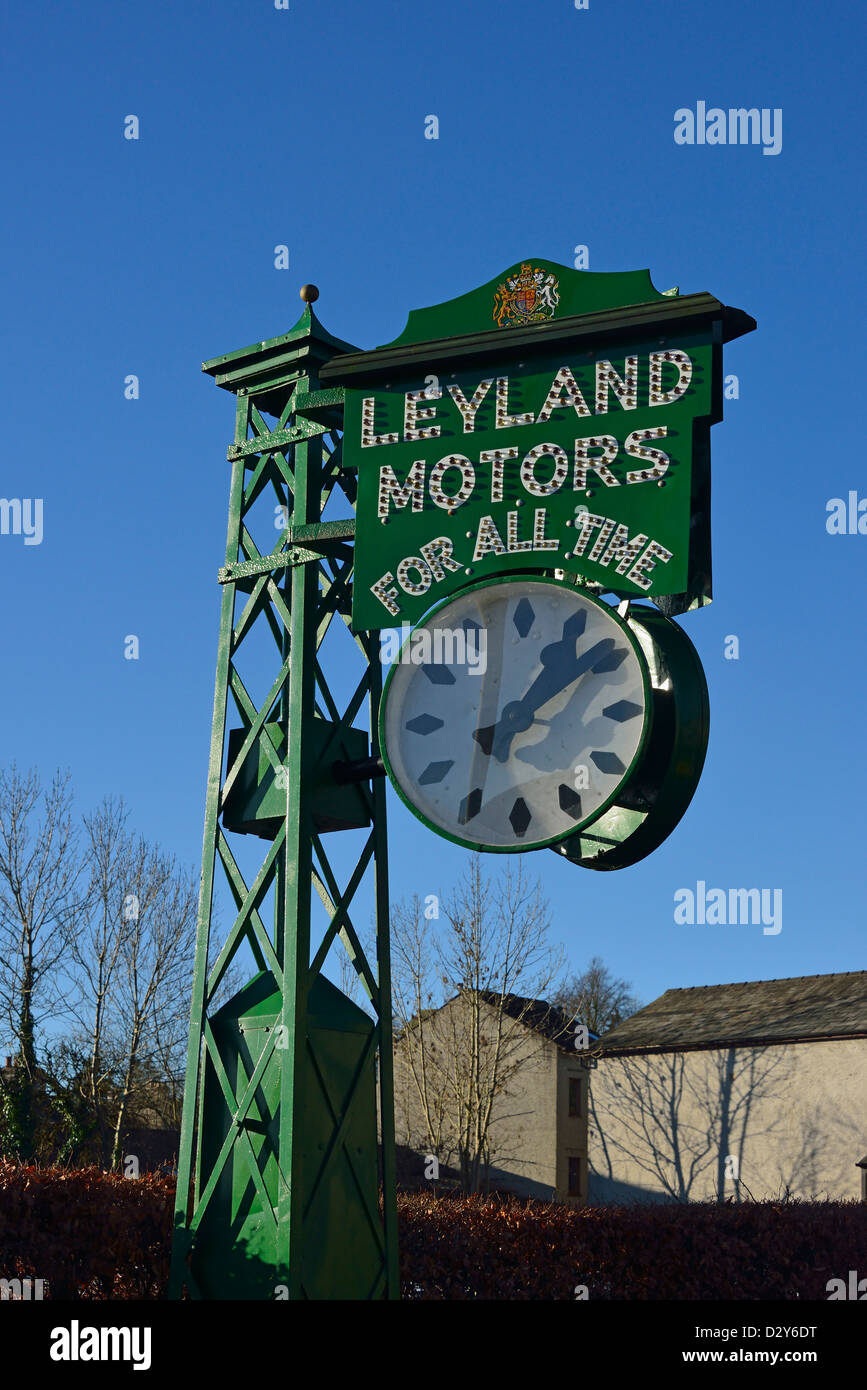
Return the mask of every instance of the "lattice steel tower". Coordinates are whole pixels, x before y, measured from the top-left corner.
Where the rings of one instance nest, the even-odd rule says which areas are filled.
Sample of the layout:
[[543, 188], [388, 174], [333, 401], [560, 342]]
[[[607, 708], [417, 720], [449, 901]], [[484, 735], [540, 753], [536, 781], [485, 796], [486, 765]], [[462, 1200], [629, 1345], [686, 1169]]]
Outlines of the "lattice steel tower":
[[[341, 466], [342, 389], [320, 389], [317, 372], [336, 353], [356, 350], [326, 333], [310, 307], [317, 291], [304, 287], [305, 311], [289, 333], [206, 362], [202, 368], [237, 398], [225, 567], [219, 571], [222, 595], [188, 1062], [186, 1074], [170, 1296], [200, 1298], [380, 1298], [398, 1295], [385, 795], [376, 734], [381, 677], [377, 634], [349, 634], [356, 476]], [[338, 937], [371, 1003], [367, 1013], [325, 978], [322, 967]], [[373, 884], [377, 958], [368, 960], [349, 912], [362, 884]], [[222, 1005], [217, 994], [246, 945], [254, 977]], [[236, 913], [227, 934], [215, 930], [215, 878], [222, 871]], [[251, 672], [268, 671], [267, 692], [254, 698]], [[367, 705], [368, 730], [353, 727]], [[348, 519], [323, 520], [328, 505]], [[377, 1156], [377, 1106], [380, 1120], [381, 1165]], [[353, 652], [358, 672], [346, 683]]]

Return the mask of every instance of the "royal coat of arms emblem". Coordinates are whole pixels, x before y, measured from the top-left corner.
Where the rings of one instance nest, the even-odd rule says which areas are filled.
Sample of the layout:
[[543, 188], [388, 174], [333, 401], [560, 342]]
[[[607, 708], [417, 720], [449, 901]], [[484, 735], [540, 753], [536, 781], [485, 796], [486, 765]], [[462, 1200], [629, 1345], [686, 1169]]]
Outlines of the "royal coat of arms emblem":
[[559, 303], [559, 282], [554, 275], [528, 263], [523, 263], [519, 274], [509, 278], [497, 288], [494, 300], [493, 317], [498, 327], [515, 326], [539, 322], [552, 318]]

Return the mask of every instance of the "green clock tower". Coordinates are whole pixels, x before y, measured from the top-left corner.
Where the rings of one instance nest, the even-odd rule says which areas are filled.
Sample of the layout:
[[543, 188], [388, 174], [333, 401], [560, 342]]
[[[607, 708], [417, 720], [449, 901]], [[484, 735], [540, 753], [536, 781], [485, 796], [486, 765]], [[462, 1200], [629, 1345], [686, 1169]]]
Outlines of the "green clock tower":
[[[598, 274], [531, 257], [457, 299], [412, 312], [398, 340], [363, 352], [328, 335], [314, 314], [315, 286], [304, 286], [305, 310], [291, 332], [208, 361], [203, 369], [237, 398], [229, 508], [206, 812], [198, 936], [178, 1183], [171, 1295], [198, 1298], [377, 1299], [398, 1297], [385, 796], [385, 775], [428, 832], [484, 852], [513, 853], [548, 848], [581, 868], [611, 871], [636, 863], [660, 845], [684, 815], [701, 775], [709, 729], [707, 687], [696, 651], [677, 619], [711, 602], [710, 428], [722, 418], [723, 345], [756, 327], [753, 319], [707, 294], [659, 293], [645, 271]], [[362, 1010], [323, 973], [332, 951], [344, 951], [368, 998]], [[228, 1000], [220, 987], [241, 950], [251, 978]], [[368, 959], [353, 919], [373, 905], [376, 952]], [[216, 929], [215, 886], [218, 873], [234, 914], [227, 934]], [[380, 640], [402, 630], [384, 688]]]

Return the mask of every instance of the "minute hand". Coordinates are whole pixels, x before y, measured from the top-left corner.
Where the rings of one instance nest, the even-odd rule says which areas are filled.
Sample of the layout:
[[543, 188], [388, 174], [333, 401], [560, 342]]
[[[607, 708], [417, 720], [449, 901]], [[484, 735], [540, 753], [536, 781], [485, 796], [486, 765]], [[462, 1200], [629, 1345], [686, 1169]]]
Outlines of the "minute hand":
[[519, 703], [523, 706], [526, 713], [533, 715], [542, 707], [600, 660], [611, 655], [615, 646], [615, 639], [607, 638], [600, 641], [579, 656], [575, 654], [575, 638], [565, 638], [544, 648], [540, 655], [543, 668]]
[[567, 637], [544, 648], [540, 655], [543, 668], [523, 697], [506, 705], [497, 724], [476, 731], [475, 737], [485, 751], [490, 752], [501, 763], [508, 759], [513, 738], [530, 727], [537, 711], [571, 684], [586, 671], [609, 659], [615, 648], [615, 639], [607, 638], [600, 641], [579, 656], [575, 655], [575, 637]]

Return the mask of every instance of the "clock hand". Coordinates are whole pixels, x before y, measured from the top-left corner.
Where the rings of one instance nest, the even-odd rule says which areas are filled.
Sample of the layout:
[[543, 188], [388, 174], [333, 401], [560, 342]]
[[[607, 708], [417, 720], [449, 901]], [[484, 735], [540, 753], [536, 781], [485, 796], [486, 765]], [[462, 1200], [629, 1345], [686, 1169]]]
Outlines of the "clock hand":
[[519, 733], [527, 730], [533, 724], [535, 712], [564, 690], [589, 669], [596, 671], [610, 669], [619, 664], [615, 650], [615, 640], [610, 638], [603, 639], [578, 657], [574, 651], [575, 637], [565, 637], [545, 648], [540, 655], [543, 668], [521, 700], [513, 701], [506, 705], [497, 723], [475, 731], [474, 737], [484, 752], [504, 763], [508, 758], [513, 738]]
[[540, 658], [543, 668], [519, 703], [532, 715], [585, 671], [604, 657], [611, 654], [615, 645], [614, 639], [606, 637], [578, 657], [575, 650], [575, 638], [565, 637], [558, 641], [541, 650]]

